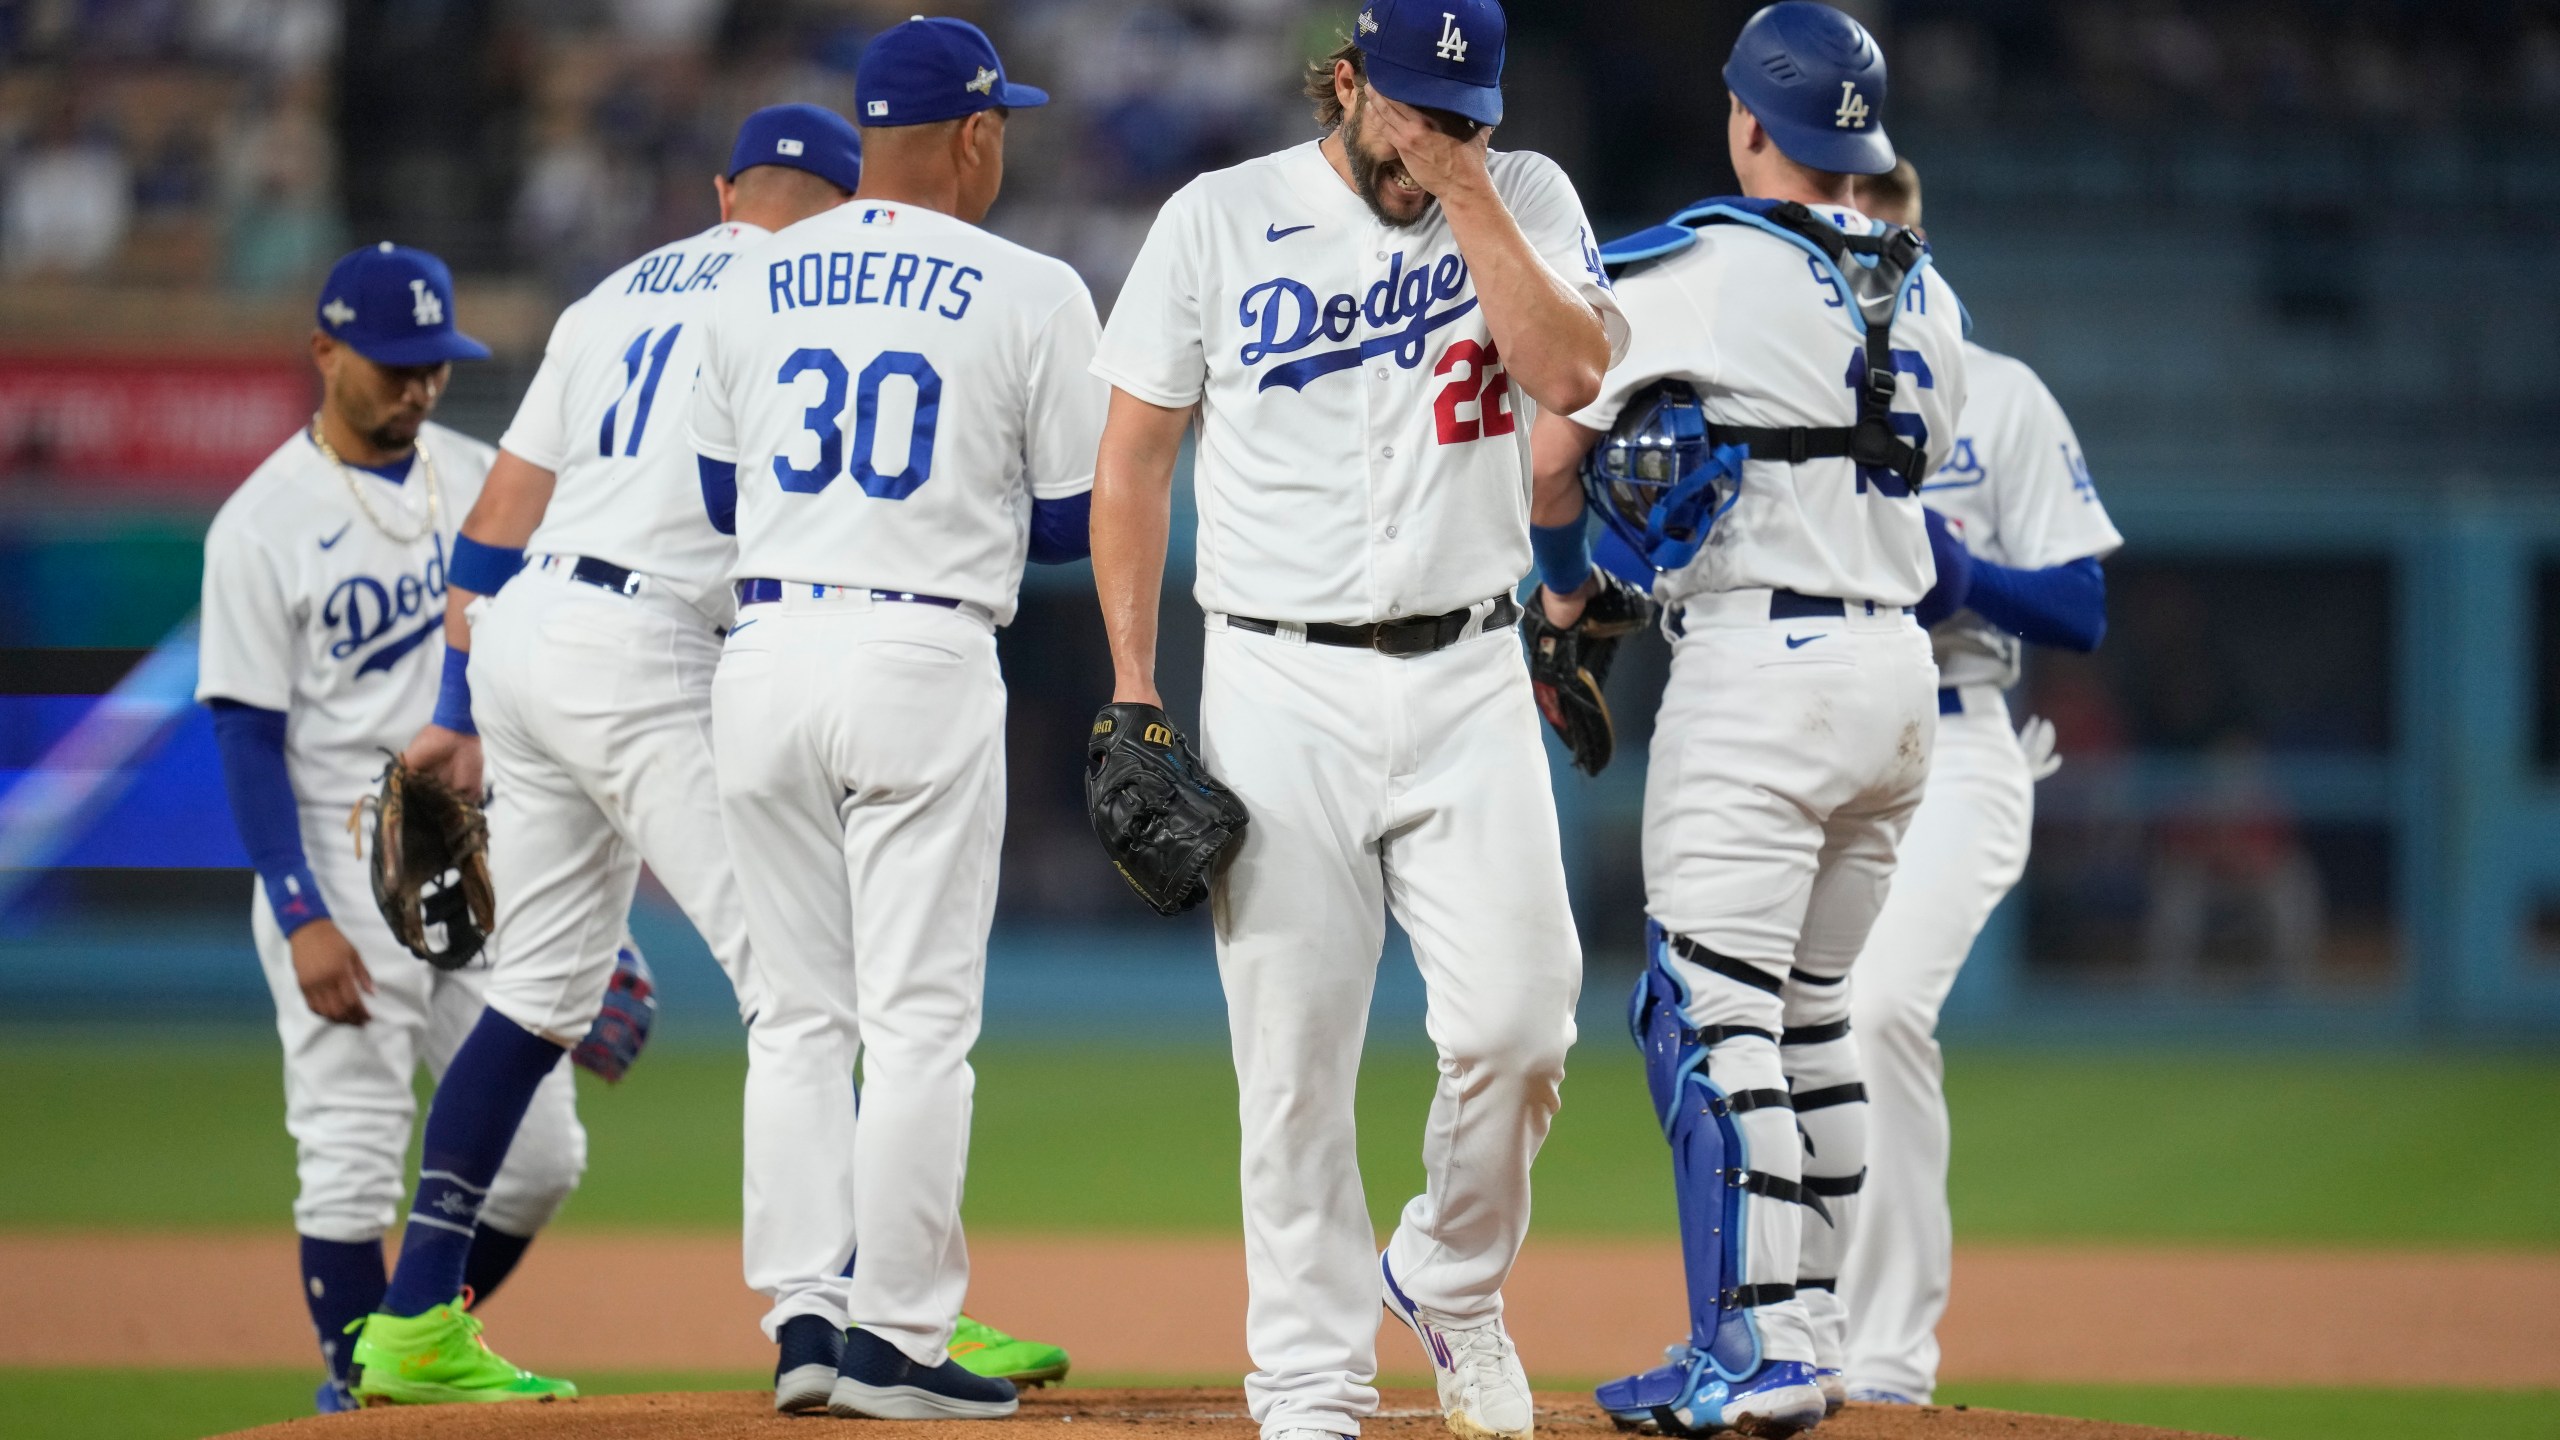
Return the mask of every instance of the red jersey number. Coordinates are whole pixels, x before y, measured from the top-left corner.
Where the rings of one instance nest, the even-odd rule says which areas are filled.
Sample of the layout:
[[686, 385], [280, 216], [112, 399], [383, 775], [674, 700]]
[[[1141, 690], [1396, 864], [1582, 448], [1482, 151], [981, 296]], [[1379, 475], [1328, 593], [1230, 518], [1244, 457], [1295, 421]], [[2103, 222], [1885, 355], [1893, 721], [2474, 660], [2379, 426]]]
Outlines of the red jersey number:
[[1465, 338], [1450, 345], [1434, 368], [1433, 375], [1451, 377], [1435, 396], [1434, 407], [1438, 443], [1445, 446], [1514, 433], [1515, 425], [1507, 379], [1494, 344]]

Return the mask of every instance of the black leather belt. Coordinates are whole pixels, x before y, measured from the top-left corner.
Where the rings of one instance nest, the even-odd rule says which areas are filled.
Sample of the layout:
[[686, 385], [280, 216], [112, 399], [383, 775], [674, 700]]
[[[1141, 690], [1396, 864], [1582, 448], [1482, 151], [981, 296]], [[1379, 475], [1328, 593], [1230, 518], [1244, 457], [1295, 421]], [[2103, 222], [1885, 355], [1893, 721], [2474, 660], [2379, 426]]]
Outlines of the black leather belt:
[[[1804, 619], [1845, 619], [1852, 604], [1861, 605], [1867, 614], [1903, 612], [1907, 607], [1881, 605], [1870, 601], [1849, 601], [1834, 597], [1807, 595], [1787, 589], [1772, 589], [1768, 617], [1773, 621]], [[1676, 636], [1685, 635], [1685, 606], [1672, 611], [1667, 622], [1670, 633]]]
[[[1378, 622], [1354, 625], [1315, 622], [1304, 626], [1309, 643], [1371, 649], [1396, 657], [1420, 656], [1444, 649], [1463, 638], [1476, 611], [1472, 606], [1437, 615], [1400, 617]], [[1515, 624], [1520, 610], [1511, 595], [1498, 596], [1479, 633], [1498, 630]], [[1266, 635], [1279, 634], [1281, 622], [1229, 614], [1228, 626]]]
[[593, 557], [579, 557], [572, 565], [569, 578], [574, 581], [609, 590], [628, 596], [636, 592], [641, 576], [636, 572]]

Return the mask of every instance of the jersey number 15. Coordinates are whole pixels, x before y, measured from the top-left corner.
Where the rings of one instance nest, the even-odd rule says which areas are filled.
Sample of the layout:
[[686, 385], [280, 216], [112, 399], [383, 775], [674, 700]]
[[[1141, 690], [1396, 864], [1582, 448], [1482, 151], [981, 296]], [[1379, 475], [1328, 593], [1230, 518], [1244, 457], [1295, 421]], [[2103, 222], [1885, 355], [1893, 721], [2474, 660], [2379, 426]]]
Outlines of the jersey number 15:
[[[883, 351], [854, 378], [833, 349], [804, 348], [794, 351], [781, 365], [776, 381], [790, 387], [803, 375], [815, 373], [826, 381], [822, 396], [804, 411], [803, 424], [819, 440], [816, 463], [804, 468], [777, 452], [771, 465], [782, 490], [807, 495], [825, 490], [847, 467], [843, 414], [850, 394], [855, 414], [850, 474], [860, 489], [872, 498], [903, 500], [930, 479], [942, 381], [925, 356], [911, 351]], [[882, 383], [892, 375], [908, 376], [915, 388], [914, 405], [904, 469], [884, 474], [873, 464]]]

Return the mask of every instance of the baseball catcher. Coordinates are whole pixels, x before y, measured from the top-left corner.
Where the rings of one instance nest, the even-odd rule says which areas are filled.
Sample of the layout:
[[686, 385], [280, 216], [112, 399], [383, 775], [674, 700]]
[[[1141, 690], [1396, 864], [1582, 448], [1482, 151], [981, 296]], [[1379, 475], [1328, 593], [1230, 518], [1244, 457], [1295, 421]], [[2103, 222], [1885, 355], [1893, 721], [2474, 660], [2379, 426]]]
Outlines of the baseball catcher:
[[1560, 626], [1548, 618], [1542, 591], [1523, 611], [1522, 636], [1537, 706], [1567, 748], [1575, 767], [1594, 777], [1607, 767], [1614, 753], [1614, 725], [1602, 690], [1621, 639], [1651, 623], [1655, 611], [1651, 600], [1630, 581], [1596, 567], [1589, 572], [1598, 581], [1573, 624]]
[[[477, 956], [494, 924], [494, 894], [488, 868], [486, 819], [478, 804], [427, 773], [409, 768], [395, 756], [383, 771], [379, 792], [358, 802], [348, 822], [362, 854], [364, 831], [372, 832], [370, 876], [375, 902], [394, 936], [414, 954], [441, 970], [458, 970]], [[430, 945], [430, 932], [441, 927], [442, 944]]]
[[1249, 815], [1230, 789], [1207, 773], [1188, 738], [1174, 728], [1162, 708], [1141, 703], [1115, 703], [1100, 710], [1089, 735], [1086, 796], [1093, 827], [1122, 876], [1158, 913], [1169, 916], [1190, 910], [1207, 896], [1209, 875], [1240, 843]]

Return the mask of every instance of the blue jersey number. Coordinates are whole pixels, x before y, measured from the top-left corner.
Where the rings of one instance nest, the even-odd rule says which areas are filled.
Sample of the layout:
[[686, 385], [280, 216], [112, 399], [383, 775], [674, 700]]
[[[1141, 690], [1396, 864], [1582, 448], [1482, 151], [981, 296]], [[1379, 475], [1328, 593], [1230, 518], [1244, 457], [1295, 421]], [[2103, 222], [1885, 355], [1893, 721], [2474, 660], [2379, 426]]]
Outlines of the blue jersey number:
[[[1858, 466], [1857, 491], [1864, 494], [1871, 486], [1885, 495], [1898, 498], [1910, 495], [1913, 489], [1898, 475], [1879, 466]], [[1934, 373], [1919, 352], [1895, 347], [1891, 352], [1896, 372], [1913, 376], [1920, 388], [1934, 388]], [[1928, 431], [1920, 415], [1890, 411], [1886, 421], [1895, 434], [1917, 449], [1925, 448]], [[1864, 349], [1853, 350], [1845, 379], [1854, 396], [1863, 392], [1868, 370]]]
[[[855, 424], [850, 474], [862, 492], [875, 498], [902, 501], [930, 479], [941, 392], [941, 378], [923, 355], [908, 351], [887, 351], [875, 357], [854, 382], [841, 358], [831, 349], [806, 348], [795, 351], [783, 364], [776, 379], [787, 386], [806, 373], [818, 373], [827, 380], [823, 395], [803, 413], [805, 429], [819, 437], [817, 463], [803, 469], [778, 453], [771, 464], [782, 489], [795, 493], [818, 493], [846, 469], [843, 413], [849, 397], [854, 402]], [[881, 385], [891, 375], [908, 376], [916, 389], [905, 468], [885, 475], [874, 464]]]
[[[659, 385], [683, 325], [670, 326], [651, 348], [651, 331], [645, 330], [633, 338], [623, 357], [626, 374], [624, 388], [605, 412], [599, 430], [599, 455], [610, 456], [614, 453], [618, 413], [636, 381], [640, 386], [623, 455], [637, 456]], [[643, 380], [644, 356], [646, 368]]]

